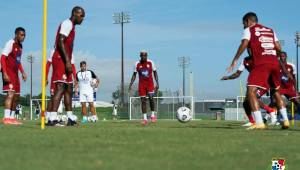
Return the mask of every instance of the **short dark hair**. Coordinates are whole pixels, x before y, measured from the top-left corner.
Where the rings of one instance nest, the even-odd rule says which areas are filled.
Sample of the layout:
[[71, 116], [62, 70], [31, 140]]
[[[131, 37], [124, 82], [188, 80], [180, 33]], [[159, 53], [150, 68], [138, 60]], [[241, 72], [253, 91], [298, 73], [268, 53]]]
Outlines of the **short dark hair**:
[[256, 14], [253, 12], [250, 12], [246, 13], [243, 17], [243, 21], [250, 20], [255, 21], [253, 22], [258, 22], [258, 18]]
[[17, 27], [15, 30], [15, 34], [16, 34], [21, 31], [25, 32], [25, 29], [22, 27]]
[[280, 54], [284, 54], [287, 58], [287, 53], [285, 51], [281, 51]]
[[80, 66], [85, 65], [86, 65], [86, 61], [81, 61], [80, 64]]
[[79, 6], [75, 6], [72, 10], [71, 16], [73, 16], [75, 12], [78, 12], [80, 10], [84, 11], [84, 9], [83, 8]]

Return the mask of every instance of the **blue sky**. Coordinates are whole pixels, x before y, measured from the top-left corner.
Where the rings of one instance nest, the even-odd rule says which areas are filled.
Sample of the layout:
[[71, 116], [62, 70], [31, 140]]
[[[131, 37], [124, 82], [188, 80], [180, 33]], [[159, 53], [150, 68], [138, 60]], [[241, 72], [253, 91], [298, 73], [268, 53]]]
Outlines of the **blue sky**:
[[[293, 0], [288, 2], [284, 1], [260, 0], [245, 1], [237, 0], [174, 0], [170, 1], [162, 0], [82, 0], [48, 0], [48, 50], [53, 46], [56, 32], [59, 23], [70, 16], [70, 12], [73, 6], [80, 5], [86, 9], [86, 17], [82, 25], [76, 27], [76, 36], [74, 50], [77, 63], [82, 59], [86, 59], [90, 68], [98, 74], [103, 82], [98, 94], [98, 99], [110, 101], [112, 92], [120, 81], [120, 25], [114, 25], [112, 17], [113, 13], [124, 11], [130, 12], [132, 19], [131, 23], [125, 25], [125, 80], [130, 81], [134, 61], [139, 59], [138, 53], [142, 48], [149, 51], [149, 58], [155, 62], [158, 68], [161, 90], [171, 89], [173, 92], [181, 87], [182, 76], [177, 57], [186, 56], [190, 57], [190, 64], [187, 70], [194, 73], [195, 94], [198, 99], [222, 99], [239, 95], [239, 80], [223, 82], [219, 81], [220, 77], [224, 74], [231, 61], [240, 42], [242, 31], [241, 17], [247, 12], [251, 11], [256, 12], [259, 18], [259, 22], [274, 29], [280, 39], [285, 41], [284, 50], [288, 53], [290, 61], [295, 61], [295, 53], [294, 34], [296, 30], [300, 30], [299, 15], [298, 9], [300, 2]], [[3, 2], [0, 13], [2, 20], [0, 31], [0, 49], [4, 46], [5, 42], [13, 37], [14, 27], [21, 26], [26, 27], [27, 35], [24, 45], [23, 63], [29, 76], [29, 65], [26, 60], [27, 54], [32, 54], [37, 57], [34, 66], [34, 94], [40, 93], [41, 71], [42, 25], [42, 0], [15, 0]], [[22, 94], [29, 93], [30, 82], [28, 81], [22, 84]], [[247, 74], [245, 72], [240, 80], [245, 84]]]

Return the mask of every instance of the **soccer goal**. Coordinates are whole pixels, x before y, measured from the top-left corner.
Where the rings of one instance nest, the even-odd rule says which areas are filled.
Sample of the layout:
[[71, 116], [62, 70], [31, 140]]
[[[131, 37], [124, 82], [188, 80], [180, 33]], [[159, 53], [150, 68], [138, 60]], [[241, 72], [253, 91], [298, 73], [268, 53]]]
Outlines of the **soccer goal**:
[[[160, 119], [171, 120], [176, 119], [177, 109], [183, 106], [188, 107], [191, 111], [192, 117], [194, 120], [194, 97], [192, 96], [172, 96], [170, 97], [154, 97], [155, 103], [155, 109], [157, 113], [157, 118]], [[140, 97], [130, 97], [129, 106], [129, 119], [132, 120], [138, 120], [142, 118], [141, 103]], [[148, 99], [147, 101], [147, 109], [148, 113], [150, 112], [149, 103]]]

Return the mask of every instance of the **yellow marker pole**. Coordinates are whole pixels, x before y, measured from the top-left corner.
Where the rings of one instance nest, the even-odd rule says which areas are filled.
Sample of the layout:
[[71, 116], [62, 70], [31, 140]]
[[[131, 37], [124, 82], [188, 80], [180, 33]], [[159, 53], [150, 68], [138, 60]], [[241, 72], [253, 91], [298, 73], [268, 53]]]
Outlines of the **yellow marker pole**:
[[47, 0], [43, 0], [43, 40], [42, 45], [43, 43], [42, 52], [43, 56], [42, 57], [42, 92], [42, 102], [41, 127], [42, 130], [45, 129], [45, 106], [46, 102], [45, 97], [46, 89], [45, 91], [46, 81], [46, 58], [47, 52], [46, 54], [47, 46]]
[[291, 107], [292, 117], [292, 126], [294, 127], [295, 120], [294, 119], [294, 105], [293, 101], [291, 105], [292, 109]]

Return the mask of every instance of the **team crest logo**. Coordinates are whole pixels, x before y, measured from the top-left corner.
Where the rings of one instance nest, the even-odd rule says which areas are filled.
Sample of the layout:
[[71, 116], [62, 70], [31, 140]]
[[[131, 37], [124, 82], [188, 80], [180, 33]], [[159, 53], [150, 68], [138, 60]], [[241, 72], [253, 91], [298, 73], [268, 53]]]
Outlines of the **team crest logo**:
[[15, 51], [18, 51], [17, 47], [16, 49], [15, 47]]
[[255, 34], [256, 36], [260, 36], [262, 34], [258, 31], [256, 31]]
[[285, 170], [286, 168], [286, 164], [285, 166], [286, 162], [285, 159], [279, 158], [281, 159], [276, 159], [276, 158], [272, 160], [272, 164], [271, 168], [273, 168], [270, 170]]
[[147, 68], [151, 67], [149, 66], [151, 65], [147, 64]]
[[67, 78], [66, 74], [62, 74], [64, 75], [62, 76], [63, 80], [66, 80]]

